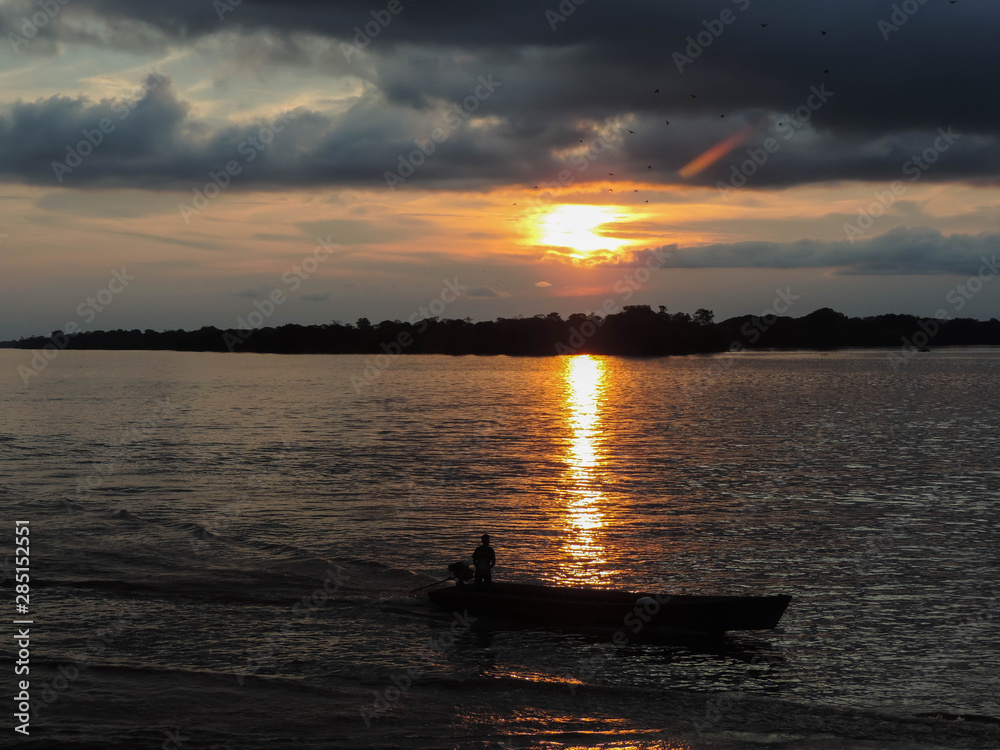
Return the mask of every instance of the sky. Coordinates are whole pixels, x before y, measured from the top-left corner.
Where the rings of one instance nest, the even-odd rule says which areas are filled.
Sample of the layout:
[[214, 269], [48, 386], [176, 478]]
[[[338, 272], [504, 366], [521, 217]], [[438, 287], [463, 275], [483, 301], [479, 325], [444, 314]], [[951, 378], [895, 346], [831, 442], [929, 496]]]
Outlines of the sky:
[[768, 311], [779, 298], [794, 317], [828, 306], [850, 315], [900, 314], [1000, 318], [996, 255], [1000, 247], [1000, 78], [996, 70], [1000, 7], [992, 0], [820, 1], [734, 0], [556, 0], [455, 3], [414, 0], [172, 0], [0, 0], [0, 340], [74, 327], [81, 330], [237, 327], [256, 309], [259, 325], [426, 317], [473, 318], [614, 310], [625, 304], [665, 305], [671, 312], [710, 308], [718, 319]]

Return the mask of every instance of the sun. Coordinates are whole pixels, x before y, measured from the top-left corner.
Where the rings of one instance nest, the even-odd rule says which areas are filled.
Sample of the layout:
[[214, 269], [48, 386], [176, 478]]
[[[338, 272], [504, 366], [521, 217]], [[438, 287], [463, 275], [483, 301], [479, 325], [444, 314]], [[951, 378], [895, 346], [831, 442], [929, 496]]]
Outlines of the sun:
[[625, 220], [625, 215], [609, 207], [591, 205], [565, 204], [557, 207], [539, 217], [536, 227], [536, 242], [541, 245], [570, 248], [577, 251], [575, 257], [581, 258], [592, 252], [603, 250], [614, 251], [623, 245], [628, 244], [628, 240], [622, 240], [600, 234], [596, 230], [603, 226]]

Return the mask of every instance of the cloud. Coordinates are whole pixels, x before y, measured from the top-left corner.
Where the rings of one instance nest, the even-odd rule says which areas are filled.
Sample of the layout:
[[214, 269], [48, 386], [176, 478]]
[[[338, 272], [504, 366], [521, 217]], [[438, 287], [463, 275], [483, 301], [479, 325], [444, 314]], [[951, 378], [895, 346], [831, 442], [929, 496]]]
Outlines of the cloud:
[[802, 240], [788, 243], [762, 242], [717, 243], [698, 247], [681, 248], [674, 244], [638, 251], [616, 260], [606, 260], [602, 266], [684, 268], [766, 268], [773, 269], [832, 268], [844, 275], [924, 275], [928, 274], [969, 275], [977, 273], [985, 261], [1000, 253], [1000, 233], [960, 234], [945, 235], [935, 229], [924, 227], [896, 227], [881, 235], [854, 241], [832, 241]]
[[112, 233], [135, 238], [172, 245], [196, 249], [211, 250], [220, 250], [224, 249], [224, 245], [215, 241], [202, 241], [188, 240], [162, 235], [145, 233], [114, 230], [110, 230]]
[[495, 291], [488, 287], [476, 287], [469, 289], [465, 296], [471, 298], [495, 298], [501, 296]]
[[538, 281], [540, 282], [536, 282], [534, 286], [541, 288], [545, 288], [550, 287], [553, 285], [551, 283], [544, 281]]
[[308, 302], [323, 302], [329, 300], [331, 296], [330, 292], [321, 293], [305, 294], [299, 296], [300, 300]]
[[427, 225], [425, 221], [411, 217], [393, 217], [392, 222], [361, 220], [331, 220], [301, 223], [300, 227], [310, 236], [328, 237], [334, 242], [342, 245], [377, 244], [411, 237], [415, 231]]
[[[842, 180], [893, 180], [939, 138], [939, 129], [951, 129], [961, 137], [921, 176], [926, 181], [960, 180], [996, 184], [1000, 174], [1000, 81], [994, 73], [994, 40], [1000, 28], [1000, 9], [989, 3], [925, 3], [887, 40], [877, 24], [892, 11], [863, 0], [841, 0], [834, 9], [766, 0], [726, 8], [735, 15], [717, 38], [678, 70], [677, 60], [718, 13], [701, 3], [587, 3], [552, 29], [544, 4], [520, 0], [498, 4], [405, 4], [361, 51], [355, 45], [356, 29], [373, 21], [369, 0], [319, 4], [312, 0], [257, 0], [237, 5], [223, 17], [204, 0], [138, 3], [131, 0], [72, 0], [24, 46], [36, 54], [101, 47], [137, 54], [147, 49], [229, 56], [218, 77], [256, 75], [265, 83], [280, 70], [301, 72], [315, 90], [349, 79], [358, 94], [326, 108], [318, 101], [295, 108], [287, 127], [233, 180], [232, 189], [332, 186], [386, 187], [385, 178], [439, 127], [449, 132], [401, 188], [484, 189], [499, 185], [540, 183], [568, 169], [578, 184], [599, 179], [608, 172], [593, 165], [595, 143], [620, 177], [670, 184], [717, 185], [773, 137], [781, 147], [747, 180], [748, 189]], [[36, 184], [192, 189], [206, 183], [267, 122], [239, 123], [205, 116], [178, 96], [168, 80], [147, 94], [125, 120], [116, 120], [115, 103], [67, 95], [0, 105], [0, 178]], [[51, 169], [103, 116], [116, 127], [61, 183]], [[687, 181], [677, 174], [685, 164], [748, 127], [752, 133], [744, 143]], [[447, 120], [476, 91], [481, 75], [502, 84], [450, 129]], [[24, 16], [38, 7], [24, 0], [0, 8], [0, 34], [18, 33]], [[626, 127], [609, 139], [606, 126], [614, 121]], [[816, 90], [828, 92], [816, 108]]]
[[65, 216], [69, 214], [90, 217], [98, 216], [134, 219], [160, 214], [173, 214], [176, 209], [172, 204], [165, 204], [161, 196], [155, 193], [126, 190], [118, 191], [113, 197], [102, 191], [70, 190], [54, 190], [47, 192], [35, 201], [36, 207]]

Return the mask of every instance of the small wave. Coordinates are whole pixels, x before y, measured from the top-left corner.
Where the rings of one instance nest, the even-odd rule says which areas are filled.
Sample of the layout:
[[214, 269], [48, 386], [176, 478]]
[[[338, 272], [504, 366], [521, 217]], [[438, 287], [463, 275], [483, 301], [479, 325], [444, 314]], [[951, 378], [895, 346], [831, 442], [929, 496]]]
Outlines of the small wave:
[[[234, 672], [230, 670], [200, 669], [191, 667], [165, 666], [143, 663], [129, 663], [117, 662], [102, 663], [92, 662], [87, 665], [88, 673], [111, 676], [134, 677], [142, 681], [155, 676], [170, 677], [184, 677], [213, 683], [221, 680], [227, 683], [233, 682]], [[256, 674], [243, 676], [244, 680], [289, 690], [325, 695], [342, 693], [344, 688], [357, 684], [344, 678], [326, 677], [327, 684], [322, 685], [306, 681], [303, 677], [286, 675]], [[31, 665], [50, 670], [56, 670], [67, 663], [67, 659], [57, 660], [33, 657]]]
[[954, 721], [958, 722], [962, 721], [987, 723], [1000, 725], [1000, 718], [989, 716], [974, 714], [959, 714], [944, 712], [922, 712], [913, 715], [916, 717], [947, 721]]
[[[251, 549], [270, 552], [302, 559], [317, 560], [316, 551], [285, 543], [276, 543], [232, 536], [216, 531], [205, 525], [190, 521], [173, 521], [153, 519], [124, 509], [105, 506], [100, 508], [89, 508], [89, 510], [107, 513], [112, 517], [120, 520], [137, 521], [168, 529], [177, 530], [204, 541], [222, 542]], [[76, 503], [73, 505], [87, 509], [82, 504]], [[327, 565], [333, 561], [324, 561]]]

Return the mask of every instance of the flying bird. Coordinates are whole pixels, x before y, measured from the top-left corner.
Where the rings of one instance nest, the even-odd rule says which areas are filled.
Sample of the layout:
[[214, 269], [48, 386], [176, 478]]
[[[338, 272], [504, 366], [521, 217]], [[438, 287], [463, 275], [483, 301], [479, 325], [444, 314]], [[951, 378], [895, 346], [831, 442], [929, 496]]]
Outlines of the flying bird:
[[825, 30], [821, 30], [821, 35], [826, 35], [827, 33], [827, 31]]
[[760, 24], [762, 28], [766, 28], [768, 24], [764, 23], [762, 23]]
[[634, 131], [629, 130], [628, 132], [631, 134], [634, 134]]
[[669, 123], [670, 125], [669, 120], [665, 120], [665, 124], [669, 125]]
[[660, 90], [658, 88], [654, 90], [655, 95], [660, 93]]

